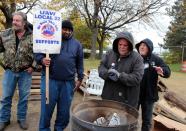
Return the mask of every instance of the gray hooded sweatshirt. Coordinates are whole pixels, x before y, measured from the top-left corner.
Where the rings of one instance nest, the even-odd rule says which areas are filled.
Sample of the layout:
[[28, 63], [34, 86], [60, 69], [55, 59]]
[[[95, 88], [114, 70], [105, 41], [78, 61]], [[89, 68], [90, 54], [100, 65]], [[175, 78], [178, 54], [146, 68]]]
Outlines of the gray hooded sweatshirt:
[[[105, 80], [105, 81], [102, 94], [102, 99], [106, 99], [113, 100], [125, 103], [137, 108], [139, 97], [140, 87], [140, 83], [142, 79], [144, 71], [143, 59], [142, 58], [137, 52], [133, 51], [133, 46], [134, 44], [132, 35], [128, 32], [122, 32], [118, 34], [117, 35], [117, 36], [113, 43], [113, 49], [108, 51], [106, 54], [102, 59], [99, 68], [98, 66], [99, 76]], [[130, 43], [129, 45], [129, 49], [130, 51], [128, 55], [124, 57], [120, 57], [120, 56], [118, 52], [118, 40], [120, 39], [125, 39]], [[108, 71], [111, 67], [112, 62], [116, 64], [115, 68], [120, 74], [119, 80], [116, 82], [113, 81], [108, 78]]]

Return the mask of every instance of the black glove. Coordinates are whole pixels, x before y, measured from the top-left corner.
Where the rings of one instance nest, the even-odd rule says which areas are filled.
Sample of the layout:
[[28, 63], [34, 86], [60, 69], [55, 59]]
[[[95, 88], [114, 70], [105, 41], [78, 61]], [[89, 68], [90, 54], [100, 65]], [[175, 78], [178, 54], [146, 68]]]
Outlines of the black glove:
[[117, 70], [113, 69], [109, 69], [108, 72], [108, 76], [110, 80], [111, 78], [111, 80], [116, 82], [117, 81], [118, 81], [120, 74]]

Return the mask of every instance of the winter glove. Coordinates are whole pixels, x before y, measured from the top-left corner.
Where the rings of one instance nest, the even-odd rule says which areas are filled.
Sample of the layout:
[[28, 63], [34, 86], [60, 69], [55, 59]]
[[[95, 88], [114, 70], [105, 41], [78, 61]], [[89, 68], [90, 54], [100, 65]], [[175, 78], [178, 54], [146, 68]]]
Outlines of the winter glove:
[[117, 70], [113, 69], [109, 69], [108, 71], [108, 75], [109, 79], [110, 79], [116, 82], [117, 81], [118, 81], [120, 74]]

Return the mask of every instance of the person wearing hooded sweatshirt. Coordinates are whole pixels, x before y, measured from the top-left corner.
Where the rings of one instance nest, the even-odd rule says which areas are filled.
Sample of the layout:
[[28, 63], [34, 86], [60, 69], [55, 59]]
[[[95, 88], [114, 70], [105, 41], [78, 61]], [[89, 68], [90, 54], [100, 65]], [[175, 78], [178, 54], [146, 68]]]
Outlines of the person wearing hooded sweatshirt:
[[[83, 79], [83, 51], [82, 46], [79, 41], [73, 38], [73, 27], [72, 23], [68, 20], [63, 20], [62, 23], [62, 44], [60, 54], [50, 55], [50, 59], [46, 59], [45, 54], [35, 54], [35, 58], [38, 63], [43, 65], [43, 67], [41, 79], [41, 110], [39, 127], [39, 131], [50, 131], [50, 122], [56, 103], [57, 105], [57, 111], [55, 123], [54, 127], [54, 131], [62, 131], [65, 129], [69, 122], [70, 110], [71, 102], [73, 97], [74, 91], [80, 87], [82, 79]], [[45, 72], [44, 70], [46, 66], [49, 66], [49, 104], [46, 104], [45, 87]], [[75, 75], [77, 72], [77, 79], [78, 79], [75, 83]]]
[[159, 99], [158, 96], [158, 91], [157, 87], [158, 77], [159, 76], [166, 78], [167, 78], [170, 76], [171, 72], [169, 68], [164, 62], [161, 58], [156, 55], [152, 53], [153, 49], [153, 43], [150, 39], [146, 38], [140, 42], [135, 46], [140, 55], [143, 57], [144, 67], [144, 73], [143, 78], [141, 82], [140, 89], [140, 96], [138, 105], [138, 109], [139, 108], [141, 104], [142, 114], [142, 126], [141, 130], [144, 131], [150, 131], [151, 127], [151, 123], [153, 107], [154, 103], [155, 102]]
[[113, 48], [107, 52], [105, 56], [103, 56], [103, 57], [98, 68], [99, 76], [105, 80], [102, 95], [101, 94], [102, 99], [106, 99], [111, 100], [122, 102], [132, 106], [132, 107], [137, 108], [139, 95], [140, 87], [140, 82], [142, 78], [144, 70], [143, 69], [144, 67], [142, 58], [137, 52], [133, 51], [133, 46], [134, 42], [132, 34], [128, 32], [121, 32], [119, 33], [118, 33], [116, 38], [113, 42]]

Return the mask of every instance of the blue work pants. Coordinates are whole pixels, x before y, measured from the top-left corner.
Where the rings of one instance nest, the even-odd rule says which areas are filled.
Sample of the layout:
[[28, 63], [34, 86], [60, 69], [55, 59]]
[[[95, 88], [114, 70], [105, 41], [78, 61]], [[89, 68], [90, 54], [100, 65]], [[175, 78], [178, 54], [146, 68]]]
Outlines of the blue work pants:
[[6, 122], [10, 120], [11, 115], [12, 99], [17, 85], [18, 85], [19, 97], [19, 99], [17, 107], [17, 119], [20, 120], [26, 120], [27, 111], [28, 105], [28, 98], [30, 93], [30, 89], [31, 85], [32, 75], [26, 71], [22, 71], [17, 73], [14, 72], [9, 69], [6, 69], [4, 73], [2, 83], [2, 97], [0, 105], [0, 122]]
[[55, 131], [63, 131], [67, 126], [69, 122], [70, 116], [70, 109], [71, 103], [74, 93], [73, 88], [74, 90], [75, 85], [74, 80], [70, 80], [64, 81], [59, 80], [49, 79], [49, 104], [46, 104], [45, 83], [45, 77], [46, 76], [42, 75], [41, 86], [41, 110], [39, 127], [39, 131], [51, 131], [50, 127], [50, 123], [55, 106], [57, 105], [57, 110], [54, 128]]

